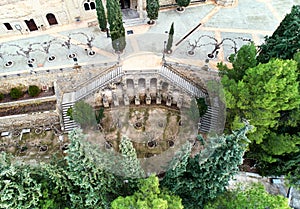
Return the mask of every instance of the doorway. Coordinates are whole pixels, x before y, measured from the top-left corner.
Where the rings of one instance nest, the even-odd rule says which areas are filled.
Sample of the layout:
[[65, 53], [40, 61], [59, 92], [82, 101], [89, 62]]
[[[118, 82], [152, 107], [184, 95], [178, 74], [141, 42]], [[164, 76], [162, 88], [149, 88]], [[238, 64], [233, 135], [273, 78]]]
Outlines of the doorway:
[[34, 21], [35, 20], [31, 19], [29, 20], [25, 20], [25, 22], [29, 30], [32, 31], [38, 30], [37, 26]]
[[53, 25], [54, 25], [58, 24], [56, 19], [55, 15], [51, 14], [53, 13], [48, 13], [46, 16], [47, 19], [50, 26]]
[[120, 0], [120, 3], [121, 9], [129, 9], [130, 7], [130, 0]]

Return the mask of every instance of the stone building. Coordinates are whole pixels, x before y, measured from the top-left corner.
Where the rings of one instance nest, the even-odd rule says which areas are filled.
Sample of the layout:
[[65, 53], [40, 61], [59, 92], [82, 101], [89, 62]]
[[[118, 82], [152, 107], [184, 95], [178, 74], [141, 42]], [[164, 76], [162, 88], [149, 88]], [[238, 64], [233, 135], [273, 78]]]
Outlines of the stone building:
[[[95, 0], [50, 0], [52, 1], [44, 0], [2, 0], [0, 3], [0, 35], [4, 36], [22, 33], [22, 34], [40, 30], [45, 30], [49, 28], [72, 23], [79, 21], [92, 19], [96, 19], [96, 7]], [[124, 13], [134, 13], [133, 18], [146, 19], [146, 14], [145, 10], [146, 6], [146, 0], [120, 0], [120, 6]], [[162, 8], [176, 5], [176, 0], [160, 0], [160, 5]], [[219, 0], [215, 2], [218, 4], [224, 5], [228, 2], [233, 2], [233, 0], [225, 0], [219, 1]], [[191, 3], [204, 2], [207, 0], [192, 0]], [[103, 4], [106, 5], [106, 0], [103, 0]]]

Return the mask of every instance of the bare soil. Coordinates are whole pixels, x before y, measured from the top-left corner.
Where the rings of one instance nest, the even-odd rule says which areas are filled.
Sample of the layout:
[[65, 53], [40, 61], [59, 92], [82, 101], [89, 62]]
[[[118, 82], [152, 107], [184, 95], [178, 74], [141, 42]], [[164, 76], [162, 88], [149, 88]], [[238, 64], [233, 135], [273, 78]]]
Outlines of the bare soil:
[[[26, 104], [22, 105], [22, 104], [9, 107], [0, 107], [0, 117], [12, 115], [29, 113], [36, 112], [52, 110], [55, 110], [56, 106], [56, 101], [50, 101], [45, 102], [39, 102], [32, 104]], [[24, 94], [21, 98], [17, 99], [12, 99], [9, 94], [4, 95], [4, 99], [0, 101], [0, 103], [6, 103], [10, 102], [19, 101], [36, 98], [40, 98], [54, 95], [55, 94], [53, 89], [49, 89], [47, 92], [43, 91], [37, 96], [35, 97], [31, 97], [26, 91]]]

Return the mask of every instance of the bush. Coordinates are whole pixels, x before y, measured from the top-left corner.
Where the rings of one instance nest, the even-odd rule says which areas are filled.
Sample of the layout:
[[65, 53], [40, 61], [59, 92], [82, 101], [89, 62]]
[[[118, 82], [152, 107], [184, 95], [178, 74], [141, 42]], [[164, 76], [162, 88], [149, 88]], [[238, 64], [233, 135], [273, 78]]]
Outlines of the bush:
[[180, 7], [186, 7], [190, 4], [190, 0], [176, 0], [177, 5]]
[[12, 88], [10, 92], [10, 97], [13, 99], [17, 99], [23, 96], [23, 94], [24, 94], [20, 88]]
[[0, 93], [0, 101], [4, 99], [4, 97], [3, 93]]
[[41, 91], [39, 87], [35, 85], [30, 85], [32, 86], [29, 86], [28, 92], [31, 97], [34, 97], [38, 95]]

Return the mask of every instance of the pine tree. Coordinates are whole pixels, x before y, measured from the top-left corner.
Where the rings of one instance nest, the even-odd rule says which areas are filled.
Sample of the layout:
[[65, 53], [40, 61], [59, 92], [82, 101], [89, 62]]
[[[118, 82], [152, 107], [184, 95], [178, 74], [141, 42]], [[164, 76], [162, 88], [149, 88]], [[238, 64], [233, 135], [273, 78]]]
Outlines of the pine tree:
[[192, 209], [197, 208], [203, 208], [204, 204], [218, 195], [224, 192], [228, 182], [238, 170], [238, 165], [242, 164], [242, 158], [247, 145], [249, 141], [247, 139], [245, 135], [252, 127], [248, 125], [230, 135], [226, 135], [214, 138], [206, 139], [213, 142], [206, 145], [206, 148], [194, 157], [187, 157], [190, 149], [184, 149], [188, 151], [179, 161], [175, 158], [176, 163], [171, 162], [172, 166], [170, 167], [161, 183], [162, 187], [167, 187], [170, 191], [181, 197], [183, 202], [184, 208]]
[[132, 142], [126, 137], [124, 135], [119, 146], [122, 157], [121, 161], [123, 174], [125, 178], [141, 178], [145, 177], [145, 174], [142, 168], [141, 167], [139, 160], [137, 158], [136, 152], [132, 144]]
[[172, 50], [172, 48], [171, 50], [173, 42], [174, 30], [174, 21], [171, 25], [169, 32], [168, 40], [166, 48], [167, 53], [168, 52]]
[[120, 6], [119, 1], [115, 0], [107, 0], [106, 6], [107, 10], [107, 14], [108, 20], [110, 27], [110, 33], [112, 42], [112, 46], [115, 51], [117, 52], [121, 52], [125, 49], [126, 45], [125, 34], [125, 29], [123, 25], [122, 14]]
[[97, 123], [96, 117], [95, 115], [95, 111], [94, 111], [92, 106], [85, 102], [81, 100], [77, 102], [76, 102], [73, 108], [68, 110], [67, 114], [71, 114], [71, 118], [75, 121], [80, 124], [82, 128], [95, 127], [96, 127]]
[[299, 51], [300, 45], [300, 35], [299, 31], [300, 23], [300, 5], [294, 5], [292, 8], [290, 13], [286, 15], [284, 19], [282, 20], [280, 24], [271, 37], [265, 37], [265, 43], [260, 46], [260, 51], [257, 59], [259, 62], [266, 63], [272, 58], [288, 59], [292, 59], [294, 54]]
[[1, 193], [0, 198], [0, 208], [34, 208], [38, 206], [39, 200], [42, 197], [41, 186], [35, 177], [33, 169], [29, 165], [13, 163], [12, 160], [12, 156], [11, 156], [3, 152], [0, 155], [0, 189]]
[[227, 106], [227, 112], [229, 116], [230, 129], [233, 130], [237, 128], [241, 123], [241, 117], [251, 121], [251, 124], [255, 126], [255, 131], [249, 135], [249, 139], [258, 144], [262, 143], [267, 137], [270, 132], [279, 125], [280, 112], [283, 111], [292, 110], [299, 107], [300, 100], [299, 95], [299, 86], [297, 68], [297, 63], [292, 60], [284, 60], [274, 59], [265, 64], [260, 64], [252, 68], [247, 69], [243, 78], [237, 82], [225, 75], [222, 79], [222, 83], [224, 87], [225, 91]]
[[77, 189], [70, 193], [70, 197], [72, 205], [71, 209], [72, 208], [86, 208], [84, 209], [104, 208], [108, 207], [110, 200], [115, 197], [115, 192], [114, 188], [118, 188], [119, 183], [112, 174], [106, 170], [107, 163], [105, 162], [109, 159], [105, 159], [101, 152], [96, 147], [85, 141], [84, 142], [85, 137], [80, 129], [76, 129], [69, 133], [70, 144], [68, 147], [66, 159], [67, 163], [67, 173], [68, 177], [72, 182]]
[[96, 5], [97, 17], [100, 29], [102, 30], [100, 31], [106, 31], [107, 29], [107, 23], [106, 16], [104, 8], [102, 1], [103, 0], [96, 0]]

